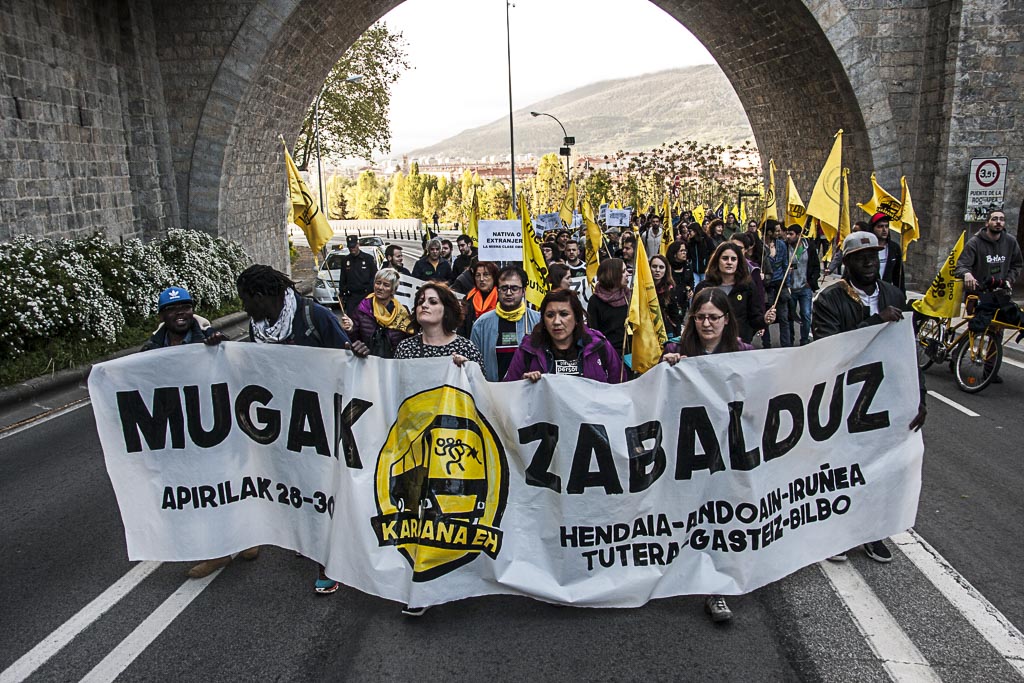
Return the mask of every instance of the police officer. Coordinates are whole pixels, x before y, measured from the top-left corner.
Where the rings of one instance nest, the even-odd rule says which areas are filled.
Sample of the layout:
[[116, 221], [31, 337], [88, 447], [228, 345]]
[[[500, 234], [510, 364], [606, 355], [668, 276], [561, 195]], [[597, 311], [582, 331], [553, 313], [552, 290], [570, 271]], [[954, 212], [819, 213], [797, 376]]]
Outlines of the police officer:
[[351, 318], [361, 300], [372, 292], [374, 279], [377, 269], [376, 261], [370, 253], [362, 252], [358, 243], [358, 237], [350, 234], [345, 241], [350, 253], [342, 257], [340, 280], [339, 285], [344, 297], [344, 309]]

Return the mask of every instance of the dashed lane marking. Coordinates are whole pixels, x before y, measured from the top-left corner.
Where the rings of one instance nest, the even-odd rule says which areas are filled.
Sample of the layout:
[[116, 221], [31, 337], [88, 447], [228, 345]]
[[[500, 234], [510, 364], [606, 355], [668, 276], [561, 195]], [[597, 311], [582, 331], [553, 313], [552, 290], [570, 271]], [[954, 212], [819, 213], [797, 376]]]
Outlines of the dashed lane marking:
[[61, 626], [0, 674], [0, 683], [19, 683], [27, 678], [118, 602], [162, 564], [161, 562], [145, 561], [138, 564]]
[[114, 681], [187, 607], [192, 601], [202, 593], [223, 570], [223, 566], [203, 579], [189, 579], [169, 597], [111, 652], [82, 679], [82, 683], [105, 683]]
[[921, 572], [1019, 674], [1024, 678], [1024, 635], [975, 588], [968, 580], [961, 575], [931, 546], [913, 530], [891, 537], [899, 548]]
[[838, 563], [827, 561], [819, 562], [819, 567], [828, 579], [836, 593], [848, 608], [857, 628], [892, 680], [898, 683], [908, 682], [929, 682], [940, 683], [941, 680], [929, 663], [903, 630], [854, 566], [847, 562]]
[[972, 410], [932, 390], [928, 390], [927, 393], [931, 396], [965, 414], [971, 417], [979, 417], [980, 415]]

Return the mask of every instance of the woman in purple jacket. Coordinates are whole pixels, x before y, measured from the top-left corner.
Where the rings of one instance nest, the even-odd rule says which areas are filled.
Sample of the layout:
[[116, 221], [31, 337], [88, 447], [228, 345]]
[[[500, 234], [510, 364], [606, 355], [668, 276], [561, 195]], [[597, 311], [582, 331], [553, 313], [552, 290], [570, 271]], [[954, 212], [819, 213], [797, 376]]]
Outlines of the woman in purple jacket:
[[606, 383], [618, 383], [622, 381], [623, 368], [619, 355], [600, 332], [585, 327], [583, 309], [575, 292], [564, 290], [552, 290], [543, 299], [540, 310], [542, 325], [535, 326], [532, 333], [523, 339], [512, 359], [503, 381], [527, 379], [535, 383], [545, 374], [580, 376]]
[[393, 359], [398, 344], [412, 334], [412, 322], [410, 314], [405, 305], [397, 301], [394, 296], [399, 279], [399, 273], [394, 268], [383, 268], [376, 273], [373, 286], [373, 293], [360, 302], [352, 317], [352, 327], [349, 333], [353, 340], [360, 340], [369, 347], [371, 355]]

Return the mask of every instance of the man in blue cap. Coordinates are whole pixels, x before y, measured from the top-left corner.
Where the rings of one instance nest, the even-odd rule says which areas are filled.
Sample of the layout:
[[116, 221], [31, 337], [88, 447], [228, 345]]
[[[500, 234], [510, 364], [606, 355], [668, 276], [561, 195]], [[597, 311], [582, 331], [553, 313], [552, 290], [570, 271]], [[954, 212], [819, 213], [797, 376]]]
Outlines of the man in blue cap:
[[[194, 343], [216, 344], [226, 339], [221, 333], [215, 331], [206, 320], [194, 315], [193, 300], [188, 292], [184, 287], [173, 286], [161, 291], [158, 301], [158, 314], [161, 324], [157, 330], [143, 346], [141, 350], [146, 351]], [[231, 562], [231, 555], [199, 562], [189, 570], [188, 576], [192, 578], [202, 578]], [[240, 556], [247, 560], [255, 560], [259, 553], [259, 546], [241, 551]]]
[[[159, 296], [158, 305], [158, 314], [161, 324], [154, 334], [142, 347], [141, 351], [193, 343], [205, 342], [214, 336], [215, 332], [204, 319], [199, 318], [194, 314], [193, 301], [188, 291], [182, 287], [172, 286], [162, 291]], [[200, 321], [207, 323], [204, 326]]]

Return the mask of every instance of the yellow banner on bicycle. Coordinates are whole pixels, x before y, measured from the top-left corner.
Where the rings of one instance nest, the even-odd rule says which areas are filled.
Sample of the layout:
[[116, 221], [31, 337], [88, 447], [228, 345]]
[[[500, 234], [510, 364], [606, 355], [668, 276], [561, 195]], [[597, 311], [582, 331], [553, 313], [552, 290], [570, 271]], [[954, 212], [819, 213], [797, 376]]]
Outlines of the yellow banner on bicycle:
[[959, 316], [960, 308], [963, 298], [963, 280], [955, 277], [955, 269], [956, 263], [964, 247], [966, 233], [962, 233], [954, 247], [928, 289], [923, 299], [912, 302], [913, 309], [924, 315], [941, 318], [953, 318]]

